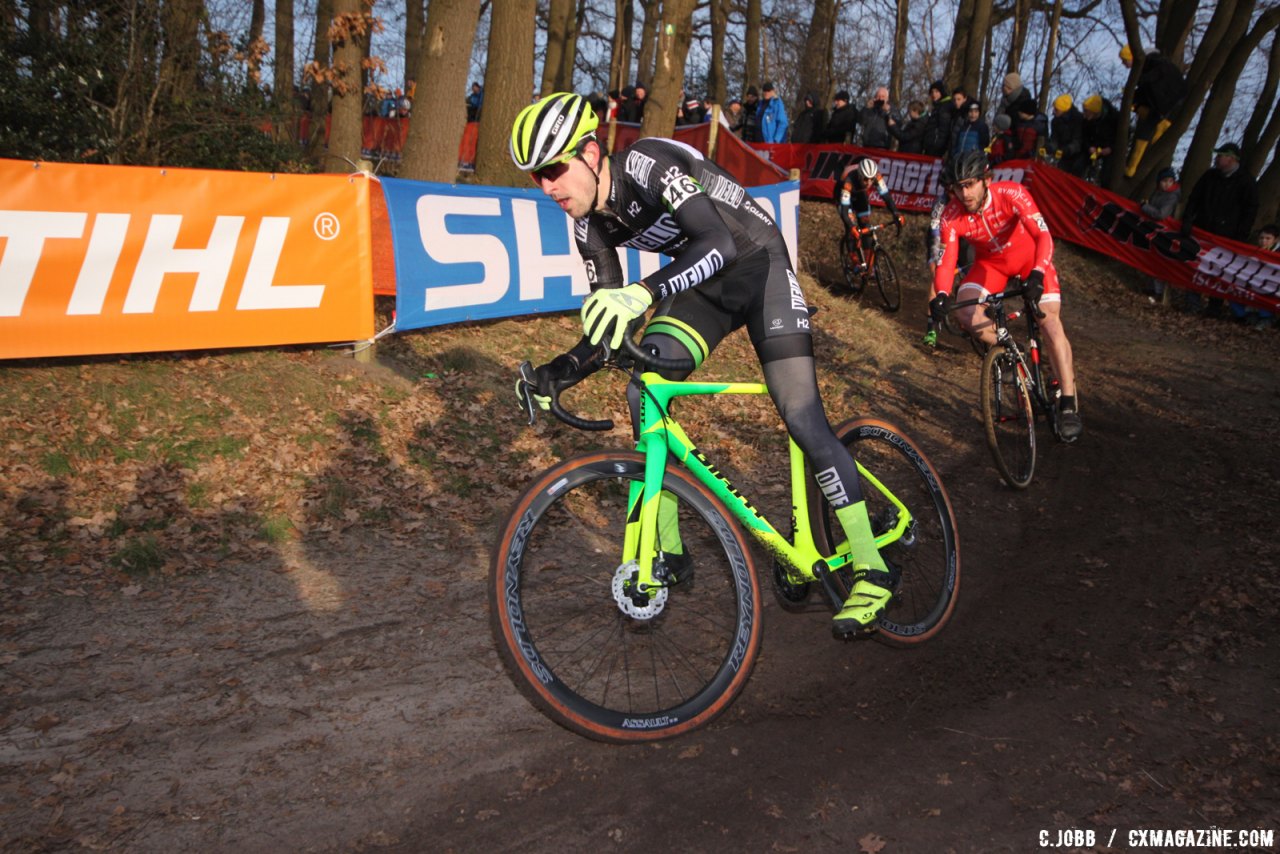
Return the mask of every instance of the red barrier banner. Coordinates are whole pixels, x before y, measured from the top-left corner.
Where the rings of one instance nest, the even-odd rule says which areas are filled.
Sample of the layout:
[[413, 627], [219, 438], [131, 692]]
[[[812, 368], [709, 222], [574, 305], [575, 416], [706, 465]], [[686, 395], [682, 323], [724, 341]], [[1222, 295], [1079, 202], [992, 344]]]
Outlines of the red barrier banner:
[[87, 355], [362, 340], [373, 336], [369, 180], [361, 176], [272, 174], [134, 167], [97, 166], [0, 160], [0, 358]]
[[1259, 248], [1194, 229], [1190, 236], [1183, 236], [1177, 219], [1153, 220], [1142, 214], [1139, 205], [1046, 164], [1023, 162], [1012, 164], [1026, 169], [1028, 187], [1056, 239], [1064, 239], [1088, 247], [1181, 288], [1194, 290], [1240, 304], [1275, 311], [1280, 307], [1280, 256], [1269, 254]]
[[[900, 210], [920, 212], [931, 210], [936, 198], [942, 161], [936, 157], [893, 152], [882, 149], [843, 145], [781, 144], [766, 145], [762, 144], [754, 147], [768, 153], [773, 163], [785, 169], [799, 169], [801, 177], [801, 197], [831, 201], [836, 184], [845, 166], [860, 155], [874, 158], [887, 182], [895, 204]], [[883, 205], [878, 195], [873, 193], [870, 201], [875, 205]]]

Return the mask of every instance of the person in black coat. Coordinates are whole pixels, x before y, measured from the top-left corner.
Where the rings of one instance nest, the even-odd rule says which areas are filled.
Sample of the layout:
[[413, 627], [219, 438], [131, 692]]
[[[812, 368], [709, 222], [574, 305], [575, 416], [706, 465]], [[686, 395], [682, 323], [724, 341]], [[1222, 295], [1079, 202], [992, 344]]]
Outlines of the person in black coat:
[[850, 97], [848, 92], [844, 90], [836, 92], [833, 101], [833, 109], [827, 122], [823, 136], [823, 140], [827, 143], [842, 144], [849, 142], [856, 130], [858, 118], [858, 111], [849, 101]]
[[[1241, 151], [1236, 143], [1226, 143], [1215, 151], [1214, 166], [1200, 177], [1191, 191], [1182, 217], [1182, 233], [1189, 236], [1194, 226], [1213, 234], [1247, 243], [1259, 208], [1259, 200], [1256, 180], [1240, 165]], [[1221, 310], [1222, 299], [1210, 297], [1204, 313], [1209, 316], [1218, 316]], [[1199, 305], [1199, 293], [1192, 291], [1188, 293], [1188, 309], [1195, 310]]]
[[807, 93], [804, 99], [804, 107], [797, 115], [791, 131], [791, 143], [818, 143], [824, 141], [827, 118], [826, 108], [818, 105], [817, 96], [813, 93]]
[[890, 117], [889, 124], [889, 132], [898, 142], [898, 150], [903, 153], [918, 154], [924, 153], [924, 138], [927, 120], [923, 115], [924, 105], [918, 101], [911, 101], [908, 106], [908, 116], [905, 122], [898, 122]]
[[1002, 86], [1002, 96], [997, 108], [997, 115], [1002, 113], [1009, 116], [1011, 125], [1017, 121], [1019, 114], [1024, 112], [1034, 114], [1037, 110], [1036, 102], [1031, 92], [1022, 84], [1020, 75], [1015, 72], [1011, 72], [1005, 76]]
[[[1189, 92], [1185, 77], [1172, 60], [1157, 51], [1152, 51], [1146, 55], [1134, 94], [1133, 108], [1137, 116], [1133, 146], [1126, 168], [1126, 177], [1133, 177], [1148, 145], [1158, 140], [1171, 124], [1170, 118], [1182, 104]], [[1127, 69], [1132, 67], [1133, 53], [1127, 44], [1120, 49], [1120, 59]]]
[[1101, 174], [1105, 175], [1108, 162], [1113, 152], [1112, 148], [1119, 125], [1119, 110], [1100, 94], [1096, 93], [1085, 99], [1083, 106], [1084, 130], [1084, 141], [1086, 152], [1100, 160]]
[[1054, 157], [1058, 159], [1058, 167], [1077, 177], [1082, 177], [1088, 166], [1088, 156], [1084, 144], [1084, 117], [1074, 105], [1071, 95], [1063, 93], [1053, 103], [1054, 117], [1051, 122], [1049, 146]]
[[887, 87], [880, 87], [866, 106], [860, 111], [859, 121], [862, 126], [862, 145], [869, 147], [887, 149], [891, 147], [892, 137], [888, 128], [891, 115]]
[[923, 153], [933, 156], [945, 156], [949, 153], [952, 137], [952, 130], [956, 114], [956, 106], [952, 98], [946, 94], [946, 87], [944, 81], [938, 80], [931, 85], [929, 93], [932, 103], [926, 119], [922, 142], [923, 146]]

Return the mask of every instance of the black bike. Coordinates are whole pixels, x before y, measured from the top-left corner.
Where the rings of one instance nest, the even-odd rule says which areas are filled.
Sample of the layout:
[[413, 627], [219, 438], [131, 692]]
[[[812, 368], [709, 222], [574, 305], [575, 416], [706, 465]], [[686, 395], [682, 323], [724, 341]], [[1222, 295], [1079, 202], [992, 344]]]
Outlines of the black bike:
[[[1036, 461], [1036, 415], [1044, 416], [1058, 441], [1071, 442], [1075, 439], [1064, 439], [1060, 431], [1059, 399], [1061, 392], [1057, 378], [1050, 376], [1049, 367], [1041, 358], [1039, 318], [1044, 316], [1037, 306], [1025, 300], [1025, 284], [1015, 276], [1004, 292], [954, 303], [951, 309], [974, 305], [985, 305], [985, 313], [995, 326], [997, 343], [986, 350], [981, 367], [981, 407], [987, 442], [1003, 480], [1016, 489], [1026, 488], [1032, 480]], [[1026, 342], [1020, 343], [1010, 331], [1009, 324], [1021, 316], [1026, 320]], [[1023, 296], [1023, 308], [1008, 310], [1007, 300]]]
[[840, 253], [845, 286], [848, 292], [855, 296], [860, 295], [866, 287], [870, 280], [874, 279], [887, 311], [894, 312], [901, 307], [901, 285], [898, 279], [893, 259], [888, 251], [880, 246], [875, 233], [890, 224], [879, 224], [858, 230], [858, 236], [870, 235], [870, 246], [864, 248], [861, 240], [855, 240], [847, 233], [841, 238]]

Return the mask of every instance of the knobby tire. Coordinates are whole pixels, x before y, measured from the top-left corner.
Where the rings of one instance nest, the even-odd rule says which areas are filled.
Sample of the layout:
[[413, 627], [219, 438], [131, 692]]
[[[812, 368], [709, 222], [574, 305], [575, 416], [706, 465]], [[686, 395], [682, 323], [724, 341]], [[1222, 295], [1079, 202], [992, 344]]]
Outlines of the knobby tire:
[[642, 742], [677, 736], [706, 725], [725, 710], [743, 689], [758, 655], [762, 626], [760, 593], [749, 550], [741, 532], [717, 497], [683, 468], [667, 468], [663, 487], [678, 498], [680, 537], [696, 571], [691, 582], [670, 585], [661, 613], [644, 619], [625, 615], [614, 597], [612, 583], [621, 558], [630, 484], [644, 479], [644, 456], [630, 451], [606, 451], [569, 459], [542, 473], [521, 496], [500, 531], [489, 582], [490, 615], [497, 648], [515, 684], [538, 709], [560, 725], [592, 739], [618, 743]]
[[997, 345], [990, 348], [984, 357], [981, 372], [981, 405], [986, 441], [1001, 477], [1008, 485], [1016, 489], [1025, 489], [1033, 479], [1036, 460], [1035, 418], [1031, 396], [1024, 368], [1005, 345]]

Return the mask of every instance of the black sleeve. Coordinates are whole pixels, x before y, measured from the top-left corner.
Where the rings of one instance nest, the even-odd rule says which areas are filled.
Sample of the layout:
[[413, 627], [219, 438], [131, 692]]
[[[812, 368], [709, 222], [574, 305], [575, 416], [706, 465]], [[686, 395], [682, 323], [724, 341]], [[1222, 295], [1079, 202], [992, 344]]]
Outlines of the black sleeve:
[[615, 247], [608, 242], [599, 227], [591, 220], [587, 220], [585, 225], [581, 222], [575, 223], [575, 232], [579, 253], [584, 262], [591, 291], [601, 288], [610, 288], [619, 287], [624, 284], [622, 267]]

